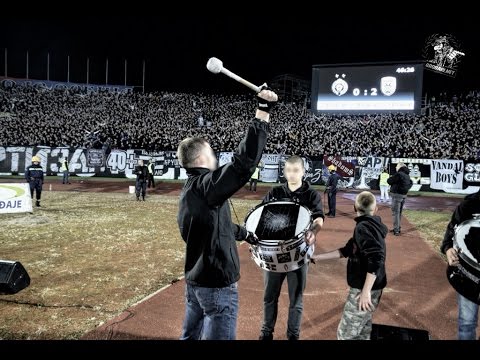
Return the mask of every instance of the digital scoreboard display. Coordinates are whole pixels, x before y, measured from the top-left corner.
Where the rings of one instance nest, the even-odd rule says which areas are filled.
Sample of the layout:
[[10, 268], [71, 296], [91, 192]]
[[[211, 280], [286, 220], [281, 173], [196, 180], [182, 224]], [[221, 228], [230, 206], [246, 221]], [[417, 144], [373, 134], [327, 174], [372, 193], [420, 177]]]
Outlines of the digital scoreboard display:
[[311, 107], [313, 112], [322, 113], [364, 114], [371, 113], [396, 113], [400, 112], [409, 113], [420, 113], [421, 108], [423, 73], [423, 63], [419, 62], [414, 63], [406, 62], [407, 63], [327, 65], [317, 65], [312, 68], [312, 92]]

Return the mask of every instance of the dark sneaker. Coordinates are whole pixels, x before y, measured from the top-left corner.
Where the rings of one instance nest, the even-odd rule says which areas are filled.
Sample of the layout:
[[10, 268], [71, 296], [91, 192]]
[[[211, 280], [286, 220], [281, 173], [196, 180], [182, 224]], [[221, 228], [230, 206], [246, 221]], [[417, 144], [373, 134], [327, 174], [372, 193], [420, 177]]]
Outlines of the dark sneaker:
[[260, 336], [259, 335], [259, 340], [262, 340], [269, 341], [273, 340], [273, 335], [272, 333], [268, 333], [262, 332]]

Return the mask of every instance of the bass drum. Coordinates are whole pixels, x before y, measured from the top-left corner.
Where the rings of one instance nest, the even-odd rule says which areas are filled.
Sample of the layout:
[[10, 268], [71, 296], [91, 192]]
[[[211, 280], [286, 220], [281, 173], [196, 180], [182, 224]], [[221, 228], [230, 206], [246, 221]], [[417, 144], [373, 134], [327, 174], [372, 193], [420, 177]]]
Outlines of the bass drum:
[[310, 210], [303, 206], [291, 201], [274, 201], [267, 203], [258, 205], [248, 214], [245, 220], [245, 226], [247, 230], [255, 233], [259, 239], [258, 245], [251, 245], [250, 250], [254, 261], [262, 269], [273, 272], [287, 272], [295, 270], [307, 263], [314, 251], [314, 245], [309, 246], [305, 241], [305, 232], [309, 230], [312, 223], [312, 218]]
[[456, 226], [454, 237], [454, 248], [458, 251], [459, 266], [448, 266], [447, 271], [447, 276], [450, 283], [455, 290], [466, 298], [477, 304], [480, 304], [480, 214], [473, 214], [473, 219], [465, 221]]

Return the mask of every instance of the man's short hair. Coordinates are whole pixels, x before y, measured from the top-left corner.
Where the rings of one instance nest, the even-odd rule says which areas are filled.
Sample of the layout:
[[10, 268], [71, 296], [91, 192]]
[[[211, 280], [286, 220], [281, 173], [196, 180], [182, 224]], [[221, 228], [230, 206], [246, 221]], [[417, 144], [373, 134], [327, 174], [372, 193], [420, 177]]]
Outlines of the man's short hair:
[[357, 196], [355, 200], [355, 207], [356, 211], [364, 215], [373, 215], [376, 205], [376, 199], [374, 195], [370, 192], [366, 191], [364, 191], [357, 195]]
[[300, 164], [302, 168], [304, 168], [304, 164], [303, 160], [300, 156], [296, 155], [292, 155], [287, 159], [285, 164], [289, 163], [290, 164]]
[[399, 169], [403, 167], [407, 167], [407, 165], [405, 163], [401, 162], [400, 162], [396, 165], [396, 169]]
[[178, 147], [177, 151], [177, 155], [180, 165], [185, 168], [189, 168], [193, 167], [195, 159], [199, 156], [200, 152], [207, 143], [205, 139], [198, 137], [190, 137], [181, 141]]

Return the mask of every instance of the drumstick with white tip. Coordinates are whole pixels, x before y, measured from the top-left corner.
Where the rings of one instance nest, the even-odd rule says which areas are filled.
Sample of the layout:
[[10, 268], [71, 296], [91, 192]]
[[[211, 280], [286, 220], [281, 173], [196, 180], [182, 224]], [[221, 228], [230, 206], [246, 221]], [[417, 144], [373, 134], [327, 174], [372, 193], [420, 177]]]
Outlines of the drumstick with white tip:
[[217, 74], [221, 72], [231, 78], [239, 82], [253, 90], [257, 93], [261, 92], [261, 88], [244, 79], [236, 74], [223, 67], [223, 62], [217, 58], [213, 57], [208, 60], [208, 61], [206, 66], [209, 71], [213, 73]]

